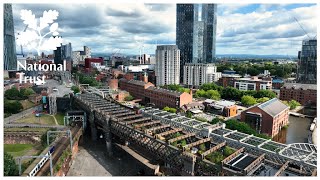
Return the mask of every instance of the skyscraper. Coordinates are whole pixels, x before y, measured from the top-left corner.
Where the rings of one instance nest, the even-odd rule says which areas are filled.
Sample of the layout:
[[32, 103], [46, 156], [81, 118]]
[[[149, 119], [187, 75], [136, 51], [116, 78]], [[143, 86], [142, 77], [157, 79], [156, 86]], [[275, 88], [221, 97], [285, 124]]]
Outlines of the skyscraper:
[[181, 52], [180, 73], [180, 81], [182, 81], [183, 73], [183, 67], [185, 63], [211, 63], [215, 62], [215, 56], [216, 32], [217, 18], [216, 14], [217, 10], [217, 4], [177, 4], [176, 29], [176, 43]]
[[156, 81], [156, 85], [159, 86], [173, 84], [179, 84], [180, 64], [180, 51], [177, 47], [176, 45], [159, 45], [161, 46], [157, 46], [156, 53], [156, 64], [155, 69]]
[[17, 66], [16, 47], [15, 42], [14, 27], [12, 11], [12, 5], [10, 4], [4, 4], [4, 70], [16, 70]]
[[303, 83], [317, 84], [317, 42], [316, 38], [311, 40], [304, 40], [302, 43], [302, 49], [299, 53], [298, 58], [299, 59], [298, 66], [298, 82]]

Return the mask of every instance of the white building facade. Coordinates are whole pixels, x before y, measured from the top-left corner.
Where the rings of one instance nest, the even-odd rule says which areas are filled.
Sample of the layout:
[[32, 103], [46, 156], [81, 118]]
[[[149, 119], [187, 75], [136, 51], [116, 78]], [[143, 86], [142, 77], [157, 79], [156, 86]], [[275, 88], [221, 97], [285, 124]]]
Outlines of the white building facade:
[[176, 45], [159, 45], [161, 46], [157, 46], [156, 53], [156, 63], [155, 67], [156, 83], [157, 86], [160, 86], [172, 84], [179, 84], [180, 68], [180, 51], [177, 47]]
[[72, 54], [73, 65], [76, 65], [81, 64], [81, 61], [84, 65], [85, 58], [91, 58], [91, 49], [89, 47], [85, 46], [84, 47], [84, 51], [73, 51]]
[[184, 69], [183, 84], [191, 86], [200, 86], [205, 83], [209, 83], [218, 81], [221, 77], [222, 76], [221, 72], [217, 72], [217, 66], [216, 68], [215, 64], [209, 63], [210, 64], [200, 63], [187, 63], [186, 65], [185, 63]]
[[265, 80], [259, 79], [256, 77], [252, 77], [250, 78], [239, 78], [239, 79], [235, 81], [234, 87], [240, 90], [245, 90], [243, 91], [252, 90], [271, 90], [272, 88], [272, 80]]

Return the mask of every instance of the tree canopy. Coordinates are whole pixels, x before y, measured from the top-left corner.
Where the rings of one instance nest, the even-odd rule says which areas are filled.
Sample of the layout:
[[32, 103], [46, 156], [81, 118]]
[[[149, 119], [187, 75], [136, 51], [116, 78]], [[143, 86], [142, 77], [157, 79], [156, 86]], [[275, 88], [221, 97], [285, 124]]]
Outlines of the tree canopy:
[[4, 152], [4, 176], [18, 176], [18, 168], [17, 164], [16, 164], [14, 159], [13, 156], [6, 152]]
[[241, 98], [241, 103], [246, 106], [251, 106], [257, 104], [257, 102], [255, 98], [251, 96], [246, 96], [248, 95], [244, 96]]

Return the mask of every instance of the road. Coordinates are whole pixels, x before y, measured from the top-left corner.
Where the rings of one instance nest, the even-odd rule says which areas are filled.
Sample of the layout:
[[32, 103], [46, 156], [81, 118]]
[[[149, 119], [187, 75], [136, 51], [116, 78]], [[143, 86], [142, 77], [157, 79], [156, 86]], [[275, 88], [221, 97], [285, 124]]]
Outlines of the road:
[[62, 84], [62, 85], [57, 81], [52, 79], [48, 79], [44, 85], [38, 86], [41, 87], [48, 87], [49, 89], [52, 88], [52, 89], [54, 88], [58, 89], [58, 92], [56, 93], [56, 97], [62, 97], [66, 94], [72, 93], [73, 91], [69, 88]]
[[36, 106], [28, 109], [16, 114], [14, 114], [6, 118], [4, 118], [4, 124], [9, 124], [16, 121], [17, 120], [22, 118], [33, 113], [34, 111], [38, 109], [38, 107], [41, 107], [41, 105], [37, 106]]

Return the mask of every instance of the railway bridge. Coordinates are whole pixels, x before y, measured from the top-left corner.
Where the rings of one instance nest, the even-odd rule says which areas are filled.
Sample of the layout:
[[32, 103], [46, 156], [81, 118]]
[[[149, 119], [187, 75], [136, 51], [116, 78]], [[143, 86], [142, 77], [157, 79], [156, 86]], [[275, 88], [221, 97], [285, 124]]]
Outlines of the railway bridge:
[[[248, 135], [224, 128], [224, 124], [217, 124], [213, 125], [166, 112], [152, 108], [145, 108], [137, 112], [118, 103], [113, 100], [106, 95], [99, 96], [93, 93], [85, 93], [74, 96], [73, 103], [73, 107], [86, 112], [87, 116], [87, 121], [90, 128], [92, 140], [98, 139], [98, 131], [103, 132], [103, 137], [106, 142], [106, 150], [112, 156], [111, 142], [112, 144], [112, 136], [116, 136], [125, 142], [128, 146], [135, 146], [151, 154], [167, 168], [170, 168], [175, 175], [231, 175], [254, 176], [312, 176], [316, 175], [317, 158], [317, 151], [316, 146], [305, 144], [286, 145]], [[228, 148], [232, 151], [228, 153]]]

